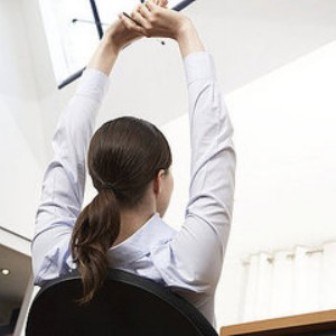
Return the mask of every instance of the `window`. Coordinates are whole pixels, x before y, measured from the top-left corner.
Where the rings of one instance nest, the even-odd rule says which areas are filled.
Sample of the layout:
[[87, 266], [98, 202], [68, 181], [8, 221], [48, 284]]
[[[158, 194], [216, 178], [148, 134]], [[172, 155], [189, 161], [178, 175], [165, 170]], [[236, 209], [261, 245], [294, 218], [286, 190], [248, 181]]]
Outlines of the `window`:
[[[40, 4], [54, 71], [59, 88], [61, 88], [80, 76], [81, 70], [87, 63], [99, 40], [101, 33], [107, 28], [109, 24], [116, 20], [119, 13], [123, 11], [130, 12], [141, 0], [60, 0], [56, 1], [52, 0], [40, 0]], [[169, 0], [169, 8], [177, 6], [183, 7], [188, 5], [195, 0]]]

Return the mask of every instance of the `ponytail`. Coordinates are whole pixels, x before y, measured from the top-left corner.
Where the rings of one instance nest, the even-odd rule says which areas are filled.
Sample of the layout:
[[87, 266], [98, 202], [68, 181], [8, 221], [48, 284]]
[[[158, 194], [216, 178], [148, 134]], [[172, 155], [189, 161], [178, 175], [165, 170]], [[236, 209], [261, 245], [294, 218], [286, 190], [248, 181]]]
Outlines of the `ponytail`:
[[82, 280], [83, 288], [83, 297], [78, 301], [82, 304], [89, 302], [93, 297], [96, 292], [102, 285], [106, 277], [108, 265], [107, 253], [108, 249], [112, 246], [119, 233], [120, 227], [120, 212], [119, 205], [113, 190], [107, 189], [101, 189], [89, 205], [86, 206], [80, 214], [76, 222], [73, 232], [71, 243], [72, 254], [76, 263]]
[[143, 120], [131, 117], [122, 117], [103, 124], [95, 133], [90, 142], [87, 161], [89, 173], [92, 179], [93, 184], [98, 193], [91, 203], [81, 212], [74, 227], [71, 243], [72, 254], [82, 279], [83, 287], [83, 296], [79, 302], [84, 303], [89, 302], [97, 291], [102, 285], [106, 277], [108, 265], [107, 252], [119, 235], [120, 227], [120, 212], [140, 206], [142, 200], [150, 183], [161, 169], [167, 170], [170, 166], [172, 161], [170, 149], [167, 141], [161, 132], [153, 125]]

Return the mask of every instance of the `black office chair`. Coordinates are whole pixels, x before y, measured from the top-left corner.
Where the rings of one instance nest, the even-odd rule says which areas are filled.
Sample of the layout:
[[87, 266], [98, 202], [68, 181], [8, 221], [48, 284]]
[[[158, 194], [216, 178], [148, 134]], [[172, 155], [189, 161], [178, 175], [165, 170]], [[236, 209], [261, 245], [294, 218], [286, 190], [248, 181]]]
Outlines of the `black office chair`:
[[89, 304], [80, 306], [76, 300], [82, 295], [82, 284], [78, 274], [68, 276], [50, 282], [42, 288], [34, 300], [29, 313], [26, 329], [26, 336], [123, 336], [219, 336], [211, 325], [201, 313], [189, 303], [166, 288], [150, 280], [119, 270], [110, 270], [103, 286]]

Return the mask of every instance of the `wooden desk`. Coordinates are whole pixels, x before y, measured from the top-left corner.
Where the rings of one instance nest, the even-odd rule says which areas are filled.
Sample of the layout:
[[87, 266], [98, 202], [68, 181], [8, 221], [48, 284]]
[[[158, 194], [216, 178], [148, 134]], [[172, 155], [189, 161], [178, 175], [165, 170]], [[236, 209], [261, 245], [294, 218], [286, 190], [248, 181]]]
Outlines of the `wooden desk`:
[[331, 310], [287, 317], [264, 320], [236, 325], [222, 327], [220, 331], [220, 336], [236, 336], [240, 335], [263, 336], [268, 335], [272, 336], [285, 335], [298, 335], [302, 336], [319, 335], [336, 335], [336, 308], [335, 310]]

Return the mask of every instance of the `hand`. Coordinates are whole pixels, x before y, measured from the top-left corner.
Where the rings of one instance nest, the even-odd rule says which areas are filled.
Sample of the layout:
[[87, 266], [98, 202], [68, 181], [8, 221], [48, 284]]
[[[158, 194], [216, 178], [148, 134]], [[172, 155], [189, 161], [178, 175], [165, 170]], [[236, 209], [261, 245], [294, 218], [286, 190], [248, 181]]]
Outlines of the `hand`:
[[95, 69], [109, 75], [112, 69], [120, 51], [133, 41], [139, 38], [143, 37], [143, 35], [136, 31], [127, 29], [120, 19], [109, 27], [105, 33], [95, 52], [92, 57], [87, 67]]
[[126, 27], [120, 19], [113, 24], [109, 27], [104, 36], [105, 41], [112, 46], [113, 50], [117, 53], [131, 43], [140, 38], [144, 35], [134, 30], [131, 30]]
[[155, 1], [148, 1], [144, 4], [140, 5], [132, 12], [131, 17], [135, 22], [125, 16], [121, 16], [120, 19], [128, 29], [148, 37], [166, 37], [178, 40], [180, 36], [188, 25], [191, 25], [191, 21], [186, 16], [172, 10], [162, 7], [167, 5], [166, 0], [157, 0]]
[[[111, 42], [116, 52], [118, 52], [136, 40], [144, 36], [144, 34], [138, 31], [133, 29], [129, 29], [129, 27], [124, 24], [122, 20], [119, 20], [113, 24], [107, 31], [105, 35], [107, 39]], [[166, 7], [168, 4], [168, 0], [152, 0], [155, 5], [161, 7]], [[120, 15], [119, 17], [120, 19], [124, 16]]]
[[168, 4], [168, 0], [148, 0], [150, 1], [157, 5], [158, 6], [166, 8]]

